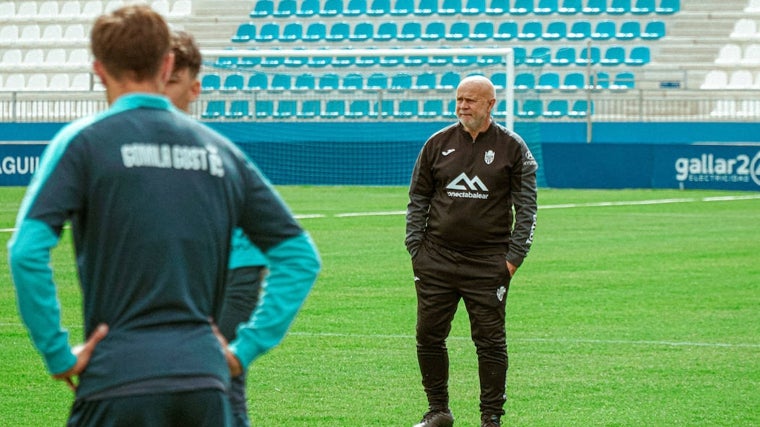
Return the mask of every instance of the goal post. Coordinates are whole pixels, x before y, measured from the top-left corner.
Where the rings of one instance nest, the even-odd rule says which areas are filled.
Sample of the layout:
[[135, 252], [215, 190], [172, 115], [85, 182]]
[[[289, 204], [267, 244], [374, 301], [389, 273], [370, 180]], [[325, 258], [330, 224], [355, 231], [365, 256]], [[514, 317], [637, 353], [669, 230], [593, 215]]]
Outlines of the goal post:
[[[494, 80], [497, 89], [497, 104], [494, 108], [494, 119], [510, 129], [514, 128], [514, 54], [512, 48], [439, 47], [435, 48], [378, 48], [248, 49], [202, 49], [204, 61], [202, 76], [218, 74], [217, 87], [212, 84], [204, 88], [199, 114], [205, 114], [209, 107], [208, 103], [218, 99], [236, 101], [248, 110], [238, 113], [233, 112], [230, 118], [256, 119], [299, 118], [302, 105], [308, 101], [324, 112], [332, 91], [339, 92], [346, 101], [342, 108], [349, 114], [344, 116], [325, 114], [322, 118], [368, 119], [347, 107], [349, 101], [372, 92], [377, 110], [370, 109], [369, 116], [379, 120], [389, 120], [412, 117], [427, 118], [426, 113], [416, 116], [406, 111], [382, 112], [383, 100], [400, 102], [405, 101], [417, 111], [424, 112], [423, 101], [431, 101], [431, 105], [444, 101], [446, 106], [454, 97], [454, 90], [449, 86], [440, 84], [444, 74], [451, 73], [461, 78], [473, 74], [482, 74]], [[409, 87], [393, 86], [393, 79], [388, 77], [388, 87], [373, 87], [369, 79], [373, 74], [400, 75], [412, 80]], [[291, 97], [298, 105], [296, 113], [285, 107], [272, 107], [274, 111], [257, 111], [256, 104], [246, 105], [252, 99], [276, 103]], [[310, 76], [315, 80], [337, 76], [340, 80], [337, 87], [323, 86], [319, 82], [304, 86], [293, 86], [297, 78]], [[438, 80], [435, 87], [420, 87], [414, 79], [432, 73]], [[342, 85], [348, 75], [358, 75], [363, 79], [359, 88]], [[273, 86], [276, 75], [285, 76], [288, 86]], [[226, 85], [226, 80], [235, 74], [235, 84]], [[261, 77], [264, 87], [253, 81], [254, 76]], [[224, 119], [225, 114], [219, 113], [216, 118]], [[302, 118], [312, 117], [305, 112]]]

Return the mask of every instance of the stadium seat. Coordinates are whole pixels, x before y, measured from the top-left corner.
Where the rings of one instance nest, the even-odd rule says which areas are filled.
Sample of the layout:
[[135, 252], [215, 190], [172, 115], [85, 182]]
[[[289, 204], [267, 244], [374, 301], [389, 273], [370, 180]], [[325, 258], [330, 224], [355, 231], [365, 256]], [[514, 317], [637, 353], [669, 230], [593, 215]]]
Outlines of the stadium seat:
[[300, 18], [306, 18], [313, 17], [318, 15], [320, 11], [320, 5], [319, 0], [302, 0], [299, 5], [296, 11], [295, 15]]
[[610, 78], [609, 73], [605, 72], [596, 72], [589, 77], [589, 83], [588, 88], [595, 91], [601, 91], [609, 89], [610, 83]]
[[418, 116], [418, 112], [419, 107], [417, 99], [404, 99], [399, 102], [397, 109], [393, 111], [392, 116], [395, 118], [413, 118]]
[[73, 75], [70, 81], [70, 90], [91, 90], [93, 85], [92, 77], [90, 73], [79, 73], [74, 75]]
[[449, 91], [455, 89], [459, 84], [461, 77], [459, 73], [450, 71], [442, 75], [435, 89]]
[[270, 87], [270, 91], [279, 91], [290, 90], [292, 86], [292, 76], [288, 74], [276, 74], [272, 76]]
[[311, 73], [303, 73], [296, 76], [292, 89], [292, 90], [297, 91], [310, 91], [315, 89], [315, 85], [316, 77]]
[[403, 60], [403, 65], [408, 66], [419, 66], [424, 65], [428, 63], [428, 57], [421, 55], [412, 55], [408, 56], [405, 56]]
[[524, 15], [528, 14], [533, 13], [534, 1], [532, 0], [513, 0], [512, 6], [509, 9], [509, 15]]
[[268, 77], [266, 73], [260, 72], [254, 72], [248, 79], [246, 87], [246, 90], [250, 91], [255, 90], [268, 90]]
[[415, 81], [411, 88], [415, 90], [421, 91], [425, 91], [435, 89], [436, 85], [437, 75], [432, 72], [425, 72], [418, 75], [417, 76]]
[[749, 89], [753, 87], [754, 81], [753, 76], [751, 71], [747, 70], [734, 70], [730, 75], [728, 83], [725, 89]]
[[278, 18], [286, 18], [295, 15], [298, 8], [295, 0], [278, 0], [277, 7], [272, 14]]
[[631, 0], [610, 0], [610, 3], [606, 10], [606, 13], [612, 15], [622, 15], [631, 12]]
[[343, 0], [325, 0], [323, 7], [319, 11], [319, 15], [325, 17], [332, 17], [343, 14]]
[[225, 113], [225, 117], [230, 118], [237, 119], [246, 118], [250, 116], [249, 107], [249, 102], [246, 100], [233, 100], [230, 105], [229, 111]]
[[367, 0], [350, 0], [346, 6], [343, 10], [343, 15], [352, 17], [366, 14], [367, 10]]
[[760, 65], [760, 44], [754, 43], [745, 47], [743, 54], [740, 60], [740, 64], [744, 66], [753, 67]]
[[255, 111], [253, 113], [255, 117], [259, 119], [271, 117], [274, 115], [274, 102], [271, 100], [257, 100], [254, 104]]
[[461, 14], [465, 16], [471, 16], [485, 14], [486, 10], [486, 0], [468, 0], [464, 6], [461, 11]]
[[721, 46], [717, 57], [714, 62], [719, 65], [737, 65], [741, 63], [742, 59], [742, 48], [738, 44], [731, 43]]
[[509, 6], [509, 0], [490, 0], [490, 2], [486, 9], [486, 15], [501, 15], [509, 13], [510, 4]]
[[282, 42], [290, 42], [301, 41], [303, 37], [303, 25], [299, 22], [290, 22], [283, 27], [283, 30], [278, 39]]
[[255, 39], [256, 35], [256, 28], [255, 24], [249, 23], [244, 23], [239, 25], [236, 34], [231, 37], [231, 41], [237, 43], [242, 43], [249, 42]]
[[406, 16], [412, 14], [414, 11], [414, 0], [395, 0], [394, 4], [389, 13], [393, 16]]
[[414, 15], [421, 16], [429, 16], [438, 13], [438, 0], [418, 0], [417, 6], [414, 10]]
[[220, 75], [216, 74], [205, 74], [201, 79], [201, 89], [203, 92], [207, 92], [219, 90], [221, 86], [221, 79]]
[[272, 15], [274, 11], [274, 2], [271, 0], [257, 0], [257, 1], [250, 13], [250, 17], [253, 18], [264, 17]]
[[615, 91], [626, 91], [635, 88], [635, 76], [633, 72], [626, 72], [628, 71], [618, 73], [610, 84], [609, 89]]
[[390, 84], [388, 88], [391, 91], [405, 91], [411, 89], [412, 85], [412, 78], [411, 74], [404, 72], [400, 72], [392, 76], [390, 80]]
[[494, 27], [492, 22], [488, 21], [480, 21], [482, 22], [477, 22], [473, 28], [473, 31], [469, 35], [469, 39], [475, 41], [483, 41], [488, 40], [492, 38], [494, 33]]
[[305, 33], [302, 38], [303, 41], [310, 42], [317, 42], [325, 39], [327, 31], [326, 26], [323, 22], [313, 22], [308, 25]]
[[255, 36], [255, 41], [262, 42], [270, 42], [279, 39], [279, 24], [271, 22], [267, 22], [260, 27], [259, 34]]
[[[572, 118], [584, 118], [593, 113], [593, 103], [589, 104], [589, 101], [582, 99], [578, 100], [575, 100], [571, 108], [568, 112], [567, 115]], [[592, 107], [589, 112], [589, 106]]]
[[529, 41], [536, 40], [543, 35], [543, 24], [539, 21], [528, 21], [523, 24], [521, 30], [517, 33], [517, 38], [522, 41]]
[[385, 67], [395, 67], [403, 64], [404, 58], [403, 56], [384, 56], [378, 58], [378, 64]]
[[367, 77], [366, 82], [365, 90], [375, 91], [378, 90], [384, 90], [388, 88], [388, 76], [383, 73], [372, 73]]
[[440, 21], [433, 21], [428, 23], [420, 37], [422, 40], [429, 41], [436, 41], [444, 38], [446, 33], [446, 28], [444, 22]]
[[728, 84], [728, 75], [725, 71], [721, 70], [710, 70], [706, 75], [703, 82], [700, 87], [700, 89], [725, 89]]
[[587, 0], [586, 6], [582, 10], [582, 14], [593, 15], [598, 15], [606, 12], [607, 6], [607, 0]]
[[558, 73], [554, 72], [543, 72], [539, 77], [537, 81], [534, 89], [538, 92], [550, 92], [559, 89], [560, 83], [560, 77]]
[[344, 115], [348, 118], [355, 118], [353, 119], [369, 117], [370, 113], [370, 100], [354, 100], [350, 102], [349, 109]]
[[444, 110], [442, 114], [442, 117], [447, 118], [456, 118], [456, 101], [457, 100], [453, 99], [446, 104], [446, 108]]
[[556, 52], [554, 56], [550, 61], [551, 65], [557, 66], [561, 66], [574, 65], [576, 62], [576, 51], [574, 47], [560, 47]]
[[567, 37], [567, 26], [566, 22], [562, 21], [551, 21], [545, 28], [541, 35], [541, 39], [553, 41], [563, 39]]
[[398, 33], [398, 28], [396, 22], [392, 21], [387, 21], [382, 23], [378, 26], [377, 30], [373, 37], [373, 41], [390, 41], [396, 38]]
[[24, 89], [30, 91], [44, 91], [48, 89], [48, 78], [46, 74], [38, 73], [33, 74], [29, 75], [28, 74], [26, 84]]
[[332, 66], [337, 67], [348, 67], [353, 66], [356, 62], [356, 57], [352, 56], [337, 56], [332, 58], [331, 62]]
[[565, 75], [562, 83], [559, 87], [559, 90], [563, 92], [575, 92], [581, 90], [585, 88], [585, 75], [580, 72], [570, 72]]
[[[0, 2], [0, 19], [5, 20], [9, 19], [15, 16], [16, 9], [15, 2], [9, 1]], [[77, 3], [78, 6], [78, 2]]]
[[470, 33], [470, 26], [468, 22], [460, 21], [452, 23], [448, 30], [445, 34], [444, 38], [449, 41], [460, 41], [465, 39], [469, 37]]
[[632, 40], [640, 38], [641, 32], [641, 25], [639, 21], [626, 21], [621, 23], [615, 35], [615, 39], [623, 41]]
[[389, 99], [385, 99], [378, 102], [373, 103], [374, 108], [370, 113], [370, 117], [380, 118], [384, 118], [391, 117], [395, 111], [394, 106], [394, 101]]
[[673, 14], [680, 11], [680, 0], [660, 0], [659, 6], [655, 7], [655, 13], [663, 15]]
[[626, 54], [624, 46], [614, 45], [606, 48], [604, 55], [600, 60], [600, 64], [604, 66], [617, 66], [625, 63], [626, 59]]
[[338, 89], [345, 91], [356, 91], [364, 88], [364, 78], [361, 74], [357, 73], [348, 73], [343, 78], [343, 82]]
[[344, 21], [340, 21], [332, 24], [330, 28], [330, 32], [325, 37], [327, 41], [334, 42], [338, 42], [343, 40], [347, 40], [350, 36], [351, 29], [349, 23]]
[[277, 103], [277, 108], [274, 113], [274, 117], [281, 119], [294, 118], [297, 114], [297, 101], [288, 99], [284, 100], [280, 99]]
[[57, 18], [59, 10], [58, 1], [45, 1], [39, 4], [39, 8], [36, 16], [41, 19], [45, 20], [53, 18]]
[[219, 118], [224, 116], [226, 111], [226, 102], [221, 100], [216, 100], [207, 102], [206, 108], [201, 115], [202, 118], [207, 119]]
[[503, 41], [508, 41], [516, 38], [519, 32], [519, 28], [517, 22], [513, 21], [503, 21], [498, 27], [496, 31], [493, 36], [494, 40]]
[[422, 109], [417, 115], [422, 118], [437, 118], [442, 116], [443, 112], [443, 101], [439, 99], [432, 99], [424, 101]]
[[665, 22], [657, 20], [658, 21], [653, 21], [647, 22], [644, 28], [641, 33], [640, 37], [645, 40], [657, 40], [665, 36], [666, 30]]
[[422, 27], [420, 21], [408, 21], [402, 26], [401, 30], [397, 36], [398, 40], [405, 41], [411, 41], [416, 40], [420, 38], [422, 34]]
[[506, 104], [507, 106], [506, 100], [503, 99], [496, 103], [491, 113], [492, 117], [497, 120], [502, 120], [507, 118], [508, 114]]
[[592, 31], [590, 22], [584, 20], [574, 22], [569, 29], [566, 35], [566, 39], [573, 41], [581, 41], [590, 38]]
[[319, 91], [328, 91], [337, 90], [340, 85], [340, 76], [336, 73], [328, 73], [321, 76], [318, 80], [318, 84], [316, 88]]
[[586, 47], [580, 48], [576, 61], [576, 65], [583, 66], [589, 65], [594, 65], [599, 63], [601, 59], [601, 49], [597, 46], [588, 46]]
[[365, 41], [369, 40], [373, 38], [374, 31], [374, 27], [372, 23], [368, 22], [360, 22], [354, 26], [353, 33], [349, 37], [349, 41]]
[[525, 59], [525, 64], [533, 66], [542, 66], [550, 63], [552, 56], [551, 52], [551, 48], [547, 46], [538, 46], [533, 48], [530, 55]]
[[630, 51], [628, 57], [624, 61], [625, 64], [631, 66], [640, 66], [648, 64], [651, 60], [650, 49], [648, 46], [634, 46]]
[[245, 79], [243, 75], [237, 73], [235, 74], [231, 74], [225, 77], [224, 82], [220, 89], [221, 91], [226, 92], [235, 92], [243, 90]]
[[543, 117], [553, 119], [562, 118], [568, 115], [569, 107], [569, 101], [565, 99], [556, 99], [548, 102], [546, 107], [547, 108], [543, 110], [542, 115]]
[[321, 100], [306, 100], [301, 103], [301, 108], [297, 114], [297, 118], [305, 119], [309, 119], [319, 117], [321, 113]]
[[538, 99], [525, 99], [522, 103], [518, 103], [518, 107], [515, 112], [516, 116], [520, 118], [527, 119], [537, 118], [542, 115], [543, 107], [543, 102]]
[[306, 66], [313, 68], [319, 68], [329, 66], [332, 62], [332, 56], [313, 56], [306, 58], [300, 58], [306, 60]]
[[428, 60], [428, 64], [432, 66], [444, 66], [451, 65], [454, 58], [450, 55], [437, 55], [430, 57]]
[[635, 0], [635, 3], [630, 7], [630, 12], [635, 15], [645, 15], [649, 14], [654, 13], [655, 9], [655, 0]]
[[461, 66], [465, 67], [477, 64], [478, 60], [479, 59], [477, 55], [459, 55], [452, 57], [451, 63], [456, 66]]
[[371, 56], [361, 56], [356, 59], [355, 64], [360, 67], [372, 67], [376, 65], [379, 65], [380, 61], [380, 56], [375, 56], [369, 55]]
[[594, 30], [590, 35], [590, 39], [598, 41], [603, 41], [612, 39], [617, 33], [616, 29], [616, 25], [614, 21], [610, 20], [603, 20], [596, 23]]
[[558, 0], [538, 0], [537, 3], [533, 9], [533, 13], [537, 15], [548, 15], [553, 14], [558, 12], [559, 7]]
[[373, 0], [366, 13], [369, 16], [382, 16], [390, 14], [391, 9], [390, 0]]
[[345, 100], [328, 100], [325, 108], [320, 117], [327, 118], [337, 118], [345, 116]]
[[563, 0], [561, 4], [557, 9], [557, 13], [561, 15], [574, 15], [580, 13], [582, 10], [582, 0]]
[[536, 79], [534, 74], [529, 72], [521, 72], [516, 75], [514, 83], [514, 88], [515, 92], [523, 92], [535, 89]]
[[448, 16], [457, 15], [461, 14], [462, 10], [462, 0], [443, 0], [443, 1], [437, 12], [439, 16]]
[[506, 72], [496, 72], [491, 75], [490, 79], [496, 90], [501, 90], [506, 88], [507, 80]]
[[260, 66], [268, 68], [275, 68], [284, 65], [285, 61], [285, 56], [266, 56], [266, 57], [261, 58]]

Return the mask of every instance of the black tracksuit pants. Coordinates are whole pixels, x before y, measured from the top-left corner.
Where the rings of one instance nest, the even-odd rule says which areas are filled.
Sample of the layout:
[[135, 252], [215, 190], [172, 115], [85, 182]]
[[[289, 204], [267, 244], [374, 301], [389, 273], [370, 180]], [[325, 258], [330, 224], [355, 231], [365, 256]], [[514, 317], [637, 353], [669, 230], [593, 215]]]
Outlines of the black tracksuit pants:
[[417, 296], [417, 322], [416, 331], [418, 362], [422, 376], [422, 383], [431, 408], [448, 408], [448, 386], [449, 364], [446, 342], [459, 301], [463, 298], [471, 326], [471, 336], [477, 350], [480, 386], [480, 412], [485, 415], [503, 415], [506, 398], [506, 377], [508, 362], [505, 326], [505, 308], [510, 279], [504, 253], [480, 254], [458, 252], [424, 241], [413, 259], [413, 266]]

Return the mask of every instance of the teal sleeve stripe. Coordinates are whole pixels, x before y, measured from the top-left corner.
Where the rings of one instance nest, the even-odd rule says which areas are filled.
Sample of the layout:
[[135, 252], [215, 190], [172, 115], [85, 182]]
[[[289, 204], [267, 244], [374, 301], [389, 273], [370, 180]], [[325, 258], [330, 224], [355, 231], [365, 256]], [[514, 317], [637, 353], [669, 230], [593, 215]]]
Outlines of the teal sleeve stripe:
[[229, 345], [244, 367], [280, 343], [304, 302], [314, 283], [321, 267], [321, 262], [315, 246], [308, 234], [304, 233], [299, 236], [287, 240], [269, 250], [265, 254], [269, 260], [269, 273], [263, 291], [261, 301], [249, 321], [238, 327], [236, 340]]
[[30, 220], [22, 222], [8, 244], [8, 252], [11, 274], [16, 290], [17, 302], [22, 320], [25, 324], [38, 351], [42, 354], [50, 374], [62, 373], [73, 367], [76, 361], [69, 344], [69, 334], [61, 325], [60, 308], [50, 266], [50, 250], [58, 244], [58, 236], [45, 223]]
[[243, 267], [264, 266], [268, 265], [268, 260], [261, 250], [250, 241], [241, 229], [235, 229], [231, 244], [231, 252], [228, 264], [228, 269], [234, 269]]

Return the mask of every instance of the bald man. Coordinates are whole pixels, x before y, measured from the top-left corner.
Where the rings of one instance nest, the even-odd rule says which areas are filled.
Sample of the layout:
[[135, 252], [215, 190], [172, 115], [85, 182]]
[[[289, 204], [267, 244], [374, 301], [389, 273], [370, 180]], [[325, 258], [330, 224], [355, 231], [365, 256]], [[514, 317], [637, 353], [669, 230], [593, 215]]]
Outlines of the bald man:
[[407, 212], [405, 244], [411, 256], [417, 297], [417, 317], [416, 336], [418, 361], [429, 408], [415, 427], [452, 427], [455, 421], [449, 406], [448, 384], [449, 362], [446, 342], [459, 301], [464, 300], [471, 326], [471, 335], [477, 351], [480, 388], [481, 427], [500, 427], [506, 400], [506, 378], [508, 363], [505, 327], [507, 294], [512, 278], [531, 248], [537, 215], [536, 162], [524, 141], [518, 134], [495, 123], [490, 115], [496, 101], [493, 83], [484, 76], [468, 76], [461, 81], [456, 92], [456, 111], [458, 122], [438, 131], [427, 140], [418, 157], [412, 173]]

